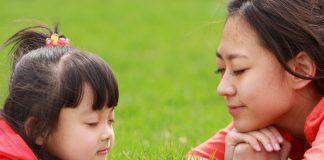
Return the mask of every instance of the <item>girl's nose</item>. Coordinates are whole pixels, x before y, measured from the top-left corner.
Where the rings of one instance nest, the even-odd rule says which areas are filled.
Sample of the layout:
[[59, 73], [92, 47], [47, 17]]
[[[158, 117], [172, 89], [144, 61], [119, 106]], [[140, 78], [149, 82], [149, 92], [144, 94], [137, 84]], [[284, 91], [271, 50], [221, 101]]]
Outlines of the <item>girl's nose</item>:
[[109, 140], [111, 141], [114, 137], [114, 131], [112, 126], [108, 124], [106, 126], [105, 124], [105, 128], [104, 126], [102, 132], [101, 136], [101, 140], [105, 141]]
[[221, 96], [231, 96], [235, 94], [236, 92], [236, 91], [231, 81], [230, 77], [226, 74], [224, 74], [222, 78], [217, 87], [217, 93]]

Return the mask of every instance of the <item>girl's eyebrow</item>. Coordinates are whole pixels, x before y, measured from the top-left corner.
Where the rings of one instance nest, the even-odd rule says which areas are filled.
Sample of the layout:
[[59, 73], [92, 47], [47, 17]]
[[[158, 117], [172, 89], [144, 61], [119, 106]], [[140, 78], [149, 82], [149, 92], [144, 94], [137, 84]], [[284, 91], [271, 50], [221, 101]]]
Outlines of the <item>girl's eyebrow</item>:
[[[86, 106], [82, 106], [84, 107], [81, 112], [83, 112], [81, 113], [85, 115], [95, 113], [96, 111], [92, 109], [92, 105], [91, 107], [88, 103]], [[80, 105], [79, 107], [81, 107]]]
[[[236, 58], [242, 58], [247, 59], [248, 57], [244, 55], [233, 53], [229, 53], [231, 54], [226, 55], [226, 57], [224, 57], [230, 61]], [[223, 58], [221, 54], [220, 55], [219, 51], [216, 51], [216, 55], [218, 58], [223, 60]]]
[[90, 110], [85, 110], [81, 113], [84, 115], [88, 115], [93, 114], [96, 112], [92, 110], [92, 109]]
[[223, 59], [220, 53], [218, 52], [220, 51], [216, 51], [216, 57], [220, 59]]

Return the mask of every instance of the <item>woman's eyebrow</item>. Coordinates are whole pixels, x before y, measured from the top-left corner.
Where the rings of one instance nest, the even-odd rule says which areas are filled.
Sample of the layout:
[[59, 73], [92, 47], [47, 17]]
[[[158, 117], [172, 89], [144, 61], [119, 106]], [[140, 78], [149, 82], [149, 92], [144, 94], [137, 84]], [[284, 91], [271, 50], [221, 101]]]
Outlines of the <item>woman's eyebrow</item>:
[[[248, 57], [247, 56], [235, 53], [231, 53], [227, 55], [226, 56], [225, 58], [230, 61], [236, 58], [242, 58], [247, 59]], [[223, 59], [222, 55], [218, 52], [220, 51], [216, 51], [216, 55], [218, 58]]]

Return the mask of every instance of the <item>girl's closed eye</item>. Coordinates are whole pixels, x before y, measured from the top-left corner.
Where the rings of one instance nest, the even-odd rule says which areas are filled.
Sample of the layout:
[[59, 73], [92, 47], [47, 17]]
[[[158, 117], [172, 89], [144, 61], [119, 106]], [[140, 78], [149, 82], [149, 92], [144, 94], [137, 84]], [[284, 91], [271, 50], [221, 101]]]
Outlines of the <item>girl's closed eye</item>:
[[112, 125], [115, 121], [114, 119], [110, 119], [109, 121], [108, 119], [108, 124]]
[[89, 122], [85, 123], [85, 124], [91, 127], [93, 127], [97, 126], [99, 122]]
[[218, 68], [217, 70], [216, 68], [215, 74], [219, 74], [223, 75], [225, 72], [225, 68]]

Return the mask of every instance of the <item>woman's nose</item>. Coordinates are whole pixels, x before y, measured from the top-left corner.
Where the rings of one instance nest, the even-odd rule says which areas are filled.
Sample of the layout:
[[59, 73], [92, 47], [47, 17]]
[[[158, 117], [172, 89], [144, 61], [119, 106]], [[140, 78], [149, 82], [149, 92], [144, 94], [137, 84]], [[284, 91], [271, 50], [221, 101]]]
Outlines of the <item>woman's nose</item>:
[[217, 93], [221, 96], [231, 96], [235, 94], [236, 92], [236, 91], [233, 85], [230, 77], [225, 73], [221, 79], [217, 87]]

